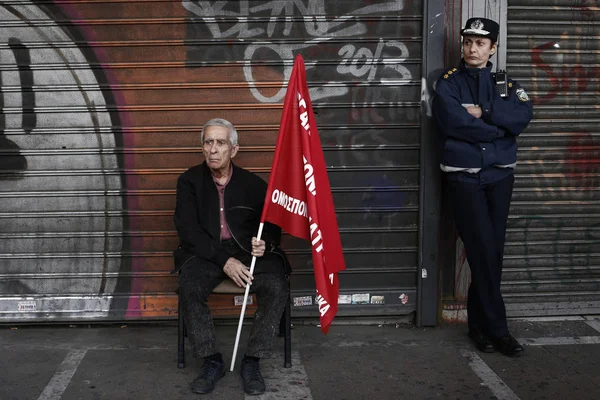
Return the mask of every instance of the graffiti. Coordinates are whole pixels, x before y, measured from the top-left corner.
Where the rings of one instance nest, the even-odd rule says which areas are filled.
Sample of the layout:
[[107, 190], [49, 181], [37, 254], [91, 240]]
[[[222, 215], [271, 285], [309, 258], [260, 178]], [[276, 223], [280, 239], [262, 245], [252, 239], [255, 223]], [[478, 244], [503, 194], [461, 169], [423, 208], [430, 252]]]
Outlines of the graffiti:
[[[564, 152], [556, 155], [561, 158], [558, 162], [543, 159], [543, 149], [527, 151], [527, 159], [522, 161], [523, 167], [526, 171], [525, 177], [528, 181], [527, 186], [536, 189], [526, 198], [542, 204], [537, 210], [524, 208], [530, 215], [513, 223], [524, 230], [523, 244], [526, 263], [536, 263], [529, 259], [528, 255], [543, 254], [553, 255], [547, 259], [548, 266], [563, 266], [566, 259], [570, 259], [574, 265], [581, 264], [581, 257], [588, 257], [597, 241], [597, 224], [593, 223], [595, 216], [594, 204], [597, 202], [600, 185], [600, 176], [597, 171], [600, 164], [600, 141], [588, 132], [570, 132], [563, 136]], [[572, 216], [579, 213], [589, 214], [586, 223], [580, 222], [575, 226]], [[540, 240], [551, 244], [544, 249], [540, 244]], [[587, 207], [590, 211], [586, 212]]]
[[[377, 80], [382, 83], [408, 81], [412, 79], [411, 71], [402, 64], [409, 56], [409, 50], [405, 43], [394, 40], [380, 40], [372, 47], [366, 46], [358, 47], [353, 44], [322, 46], [338, 37], [359, 37], [369, 32], [366, 23], [357, 21], [352, 16], [379, 13], [399, 12], [403, 10], [403, 0], [384, 1], [378, 4], [367, 5], [330, 20], [325, 19], [326, 9], [325, 0], [293, 0], [265, 1], [259, 4], [248, 0], [212, 2], [183, 0], [182, 4], [189, 11], [200, 18], [214, 39], [235, 40], [239, 43], [252, 38], [262, 38], [266, 35], [267, 40], [249, 43], [243, 51], [244, 75], [255, 98], [261, 102], [269, 103], [280, 102], [285, 94], [285, 86], [274, 94], [264, 94], [256, 84], [256, 76], [255, 69], [263, 63], [257, 62], [266, 58], [271, 64], [283, 65], [282, 77], [284, 82], [288, 81], [292, 70], [292, 60], [302, 50], [318, 49], [341, 57], [335, 71], [339, 74], [326, 77], [327, 82], [319, 86], [310, 88], [310, 96], [313, 101], [349, 94], [349, 88], [341, 82], [343, 77], [365, 78], [369, 81]], [[291, 43], [279, 44], [280, 40], [269, 40], [275, 38], [288, 37], [292, 36], [305, 38], [303, 42], [295, 44]], [[241, 58], [241, 54], [236, 56], [223, 57], [220, 49], [208, 54], [221, 59]], [[266, 28], [261, 21], [251, 22], [253, 17], [261, 17], [266, 13], [270, 16]], [[307, 72], [318, 67], [318, 62], [306, 64]], [[194, 59], [199, 57], [192, 51], [189, 58]], [[301, 23], [296, 23], [298, 13], [302, 17]], [[237, 19], [230, 28], [232, 18]], [[206, 57], [203, 47], [202, 60]], [[239, 45], [230, 51], [238, 51]]]
[[[10, 36], [7, 44], [13, 53], [8, 55], [14, 59], [15, 65], [19, 65], [18, 74], [21, 84], [19, 85], [22, 101], [22, 110], [32, 110], [35, 106], [34, 102], [35, 98], [31, 89], [33, 83], [29, 50], [23, 45], [19, 39]], [[15, 116], [2, 112], [0, 115], [0, 151], [7, 152], [4, 156], [0, 158], [0, 171], [13, 171], [12, 175], [0, 176], [0, 179], [10, 179], [20, 176], [13, 173], [27, 170], [27, 162], [25, 157], [21, 155], [19, 146], [14, 142], [6, 137], [6, 129], [14, 123]], [[31, 117], [29, 113], [28, 117], [23, 117], [19, 127], [29, 134], [35, 125], [35, 116]], [[11, 105], [11, 92], [6, 93], [7, 101], [5, 105], [4, 96], [0, 96], [0, 109], [3, 110]], [[0, 74], [0, 87], [8, 86], [8, 81], [5, 85], [2, 74]], [[11, 79], [9, 75], [8, 80]]]
[[[521, 135], [517, 185], [513, 200], [514, 215], [509, 221], [506, 252], [509, 265], [514, 268], [521, 267], [521, 272], [511, 272], [512, 279], [527, 279], [529, 290], [550, 291], [560, 290], [566, 294], [570, 291], [598, 290], [598, 282], [590, 278], [590, 268], [597, 264], [595, 249], [598, 245], [600, 221], [597, 206], [600, 177], [597, 171], [600, 164], [600, 142], [596, 134], [588, 132], [587, 109], [595, 107], [594, 93], [598, 93], [599, 60], [593, 51], [587, 52], [591, 43], [585, 39], [585, 25], [566, 27], [551, 41], [531, 39], [530, 52], [534, 109], [540, 121], [533, 131], [539, 135], [542, 126], [546, 135], [541, 143], [535, 136]], [[582, 21], [597, 20], [597, 9], [590, 6], [596, 2], [581, 1], [569, 8]], [[544, 121], [551, 118], [552, 124]]]
[[[10, 22], [0, 30], [0, 81], [2, 88], [0, 95], [0, 177], [2, 184], [0, 191], [0, 255], [3, 277], [0, 281], [0, 292], [25, 296], [37, 293], [52, 294], [83, 294], [79, 296], [55, 298], [36, 310], [41, 313], [64, 310], [89, 309], [97, 311], [96, 316], [106, 315], [115, 286], [115, 280], [108, 277], [120, 270], [120, 262], [109, 255], [122, 250], [122, 239], [108, 234], [123, 229], [122, 217], [115, 215], [123, 209], [122, 200], [94, 194], [122, 188], [120, 176], [106, 172], [118, 168], [115, 138], [110, 130], [113, 125], [113, 117], [106, 112], [106, 101], [95, 74], [81, 50], [76, 46], [70, 34], [57, 25], [47, 11], [29, 2], [22, 1], [17, 5], [0, 5], [0, 20]], [[15, 298], [0, 299], [0, 312], [16, 311]], [[99, 312], [96, 304], [99, 299], [104, 299]], [[83, 262], [82, 253], [92, 255]]]
[[[337, 149], [325, 154], [327, 164], [349, 168], [370, 165], [393, 170], [403, 158], [396, 152], [391, 150], [398, 140], [390, 128], [381, 128], [397, 122], [419, 121], [420, 117], [418, 81], [407, 64], [412, 52], [421, 52], [416, 43], [410, 44], [396, 38], [403, 29], [392, 23], [375, 23], [364, 16], [399, 15], [409, 12], [404, 0], [345, 1], [339, 4], [322, 0], [298, 0], [254, 1], [242, 0], [213, 2], [201, 1], [182, 1], [182, 5], [197, 19], [186, 37], [193, 40], [219, 39], [228, 44], [221, 46], [189, 46], [187, 60], [201, 64], [207, 60], [224, 60], [242, 65], [244, 79], [249, 85], [252, 96], [261, 103], [276, 103], [283, 100], [295, 56], [300, 53], [305, 57], [310, 94], [320, 124], [345, 124], [347, 129], [321, 130], [323, 145]], [[401, 190], [402, 184], [393, 178], [396, 174], [383, 171], [381, 177], [353, 181], [352, 186], [365, 188], [361, 201], [362, 220], [385, 217], [382, 223], [391, 228], [407, 202], [407, 194]], [[337, 101], [345, 107], [326, 107], [325, 100]], [[264, 82], [282, 82], [277, 87], [260, 85]], [[382, 213], [381, 207], [393, 207], [397, 211]], [[407, 99], [415, 99], [415, 106], [407, 106]], [[370, 235], [374, 241], [382, 240], [376, 235]], [[369, 127], [351, 128], [362, 123]], [[347, 38], [362, 39], [349, 43]], [[343, 185], [334, 179], [333, 185]], [[373, 241], [372, 246], [380, 245]]]
[[[307, 73], [328, 165], [334, 167], [334, 195], [344, 204], [342, 223], [348, 229], [362, 223], [364, 232], [350, 234], [357, 262], [370, 268], [377, 249], [386, 250], [377, 257], [377, 265], [397, 265], [396, 255], [416, 248], [418, 185], [420, 70], [422, 2], [387, 0], [328, 2], [321, 0], [185, 1], [152, 3], [116, 1], [108, 7], [92, 2], [3, 2], [0, 6], [0, 84], [0, 265], [0, 292], [0, 317], [6, 318], [137, 319], [171, 316], [177, 308], [176, 277], [171, 276], [172, 252], [179, 242], [172, 221], [177, 175], [203, 160], [198, 146], [200, 126], [217, 111], [235, 122], [244, 133], [244, 150], [237, 159], [241, 165], [267, 175], [278, 112], [295, 55], [302, 54], [307, 61]], [[34, 308], [19, 308], [18, 299], [35, 302]], [[247, 105], [256, 103], [257, 112], [247, 112]]]
[[578, 14], [582, 21], [593, 21], [597, 20], [598, 5], [596, 0], [577, 0], [572, 3], [580, 3], [577, 5], [573, 4], [573, 5], [568, 6], [573, 10], [578, 12]]
[[572, 65], [554, 66], [544, 60], [544, 53], [548, 51], [548, 55], [554, 55], [557, 49], [560, 44], [556, 41], [551, 41], [534, 47], [531, 52], [531, 59], [536, 75], [540, 75], [541, 71], [545, 76], [540, 82], [549, 81], [550, 87], [546, 94], [533, 96], [532, 100], [537, 104], [546, 104], [550, 103], [560, 94], [579, 92], [583, 92], [587, 90], [599, 90], [597, 78], [600, 71], [600, 65], [586, 67], [580, 64]]

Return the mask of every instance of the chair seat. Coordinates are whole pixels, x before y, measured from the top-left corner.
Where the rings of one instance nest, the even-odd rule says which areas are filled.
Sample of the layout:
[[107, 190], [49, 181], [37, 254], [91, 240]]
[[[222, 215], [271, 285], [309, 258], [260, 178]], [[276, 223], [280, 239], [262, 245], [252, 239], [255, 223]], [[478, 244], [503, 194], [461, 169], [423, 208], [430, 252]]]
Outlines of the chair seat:
[[241, 287], [239, 287], [230, 279], [224, 279], [213, 291], [213, 293], [224, 294], [241, 294], [245, 293], [245, 288]]

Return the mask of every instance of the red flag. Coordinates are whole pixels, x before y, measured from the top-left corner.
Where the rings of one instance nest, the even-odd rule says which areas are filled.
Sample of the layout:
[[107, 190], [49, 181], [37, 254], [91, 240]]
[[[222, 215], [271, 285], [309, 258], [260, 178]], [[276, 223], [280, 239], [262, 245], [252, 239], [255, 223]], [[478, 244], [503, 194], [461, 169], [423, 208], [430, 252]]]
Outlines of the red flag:
[[317, 293], [316, 299], [320, 313], [321, 329], [326, 334], [338, 308], [339, 283], [337, 273], [345, 268], [345, 264], [333, 202], [322, 149], [309, 95], [303, 58], [299, 54], [296, 58], [286, 94], [271, 173], [261, 221], [269, 221], [279, 226], [292, 235], [309, 240], [312, 246], [312, 255]]

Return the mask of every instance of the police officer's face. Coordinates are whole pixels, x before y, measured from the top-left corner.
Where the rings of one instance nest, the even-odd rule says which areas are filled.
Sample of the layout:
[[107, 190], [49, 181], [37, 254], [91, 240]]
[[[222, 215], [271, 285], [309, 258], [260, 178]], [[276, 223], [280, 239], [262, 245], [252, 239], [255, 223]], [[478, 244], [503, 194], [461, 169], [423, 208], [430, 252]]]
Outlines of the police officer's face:
[[203, 152], [207, 163], [210, 169], [216, 172], [227, 172], [229, 168], [231, 158], [233, 158], [237, 152], [239, 147], [238, 145], [234, 146], [231, 143], [229, 139], [229, 132], [228, 128], [220, 126], [207, 126], [204, 131], [204, 135]]
[[475, 68], [481, 68], [485, 67], [491, 55], [492, 55], [496, 52], [497, 46], [495, 42], [493, 45], [491, 39], [478, 36], [465, 36], [463, 39], [463, 57], [468, 67]]

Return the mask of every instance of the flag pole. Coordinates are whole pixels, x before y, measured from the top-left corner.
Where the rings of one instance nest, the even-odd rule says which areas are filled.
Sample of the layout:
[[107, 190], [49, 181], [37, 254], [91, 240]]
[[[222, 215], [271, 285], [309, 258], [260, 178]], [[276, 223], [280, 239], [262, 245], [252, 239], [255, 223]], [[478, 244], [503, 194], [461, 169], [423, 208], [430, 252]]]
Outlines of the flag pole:
[[[238, 326], [234, 348], [231, 362], [230, 371], [233, 372], [240, 338], [243, 321], [247, 304], [247, 300], [249, 295], [250, 285], [251, 284], [247, 284], [246, 286], [244, 298], [239, 320]], [[258, 230], [257, 237], [257, 241], [261, 240], [264, 224], [265, 223], [261, 222]], [[251, 263], [250, 270], [250, 274], [252, 277], [256, 261], [256, 256], [253, 256]]]

